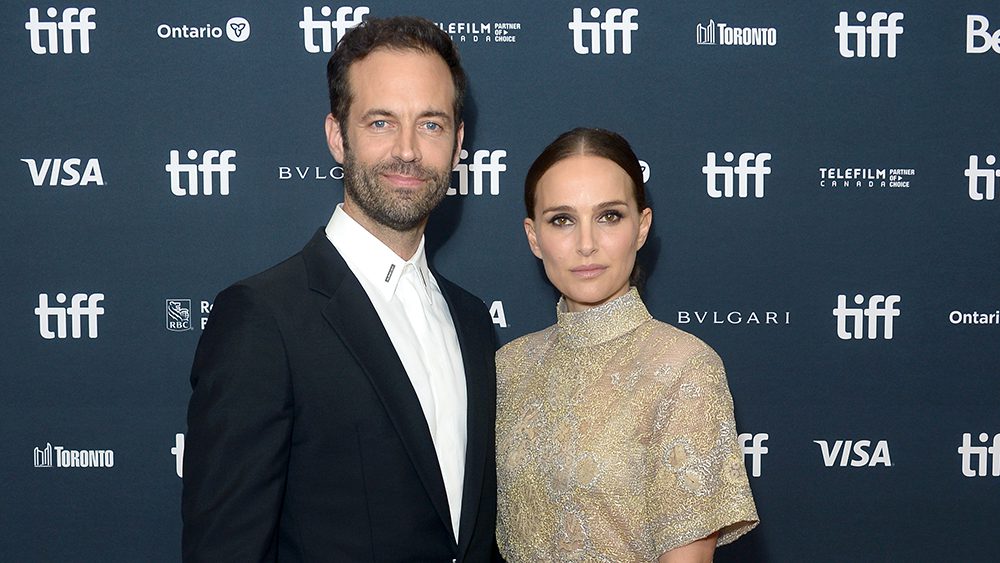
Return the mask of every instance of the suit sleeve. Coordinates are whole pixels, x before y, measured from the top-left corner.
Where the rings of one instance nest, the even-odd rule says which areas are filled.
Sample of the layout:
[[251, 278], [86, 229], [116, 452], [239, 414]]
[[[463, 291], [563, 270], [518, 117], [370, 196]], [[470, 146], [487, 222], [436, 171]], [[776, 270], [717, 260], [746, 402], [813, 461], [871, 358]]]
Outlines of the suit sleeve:
[[183, 527], [182, 549], [184, 562], [271, 561], [276, 560], [277, 532], [287, 472], [292, 421], [292, 394], [285, 347], [277, 321], [269, 309], [249, 287], [236, 285], [220, 293], [197, 349], [191, 373], [192, 395], [189, 405], [185, 445], [182, 505]]

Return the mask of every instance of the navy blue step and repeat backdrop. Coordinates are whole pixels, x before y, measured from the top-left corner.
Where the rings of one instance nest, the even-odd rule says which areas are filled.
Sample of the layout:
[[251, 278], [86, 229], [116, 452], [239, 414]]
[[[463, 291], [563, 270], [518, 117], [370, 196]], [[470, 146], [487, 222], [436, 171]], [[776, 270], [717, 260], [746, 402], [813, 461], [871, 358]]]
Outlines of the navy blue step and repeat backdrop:
[[325, 60], [344, 31], [365, 18], [416, 12], [436, 22], [458, 42], [471, 80], [466, 141], [450, 192], [427, 234], [436, 266], [489, 304], [500, 343], [553, 323], [555, 296], [523, 239], [522, 179], [533, 157], [557, 134], [574, 126], [599, 126], [623, 132], [644, 162], [655, 219], [650, 243], [639, 255], [649, 275], [644, 294], [653, 315], [703, 338], [725, 359], [746, 461], [763, 524], [752, 534], [718, 553], [717, 561], [997, 561], [1000, 553], [996, 524], [1000, 508], [1000, 199], [1000, 4], [993, 0], [955, 2], [874, 0], [825, 2], [764, 1], [490, 2], [249, 3], [245, 2], [5, 2], [0, 10], [2, 58], [2, 274], [0, 384], [0, 561], [178, 561], [188, 367], [217, 291], [298, 251], [341, 198], [341, 171], [324, 146]]

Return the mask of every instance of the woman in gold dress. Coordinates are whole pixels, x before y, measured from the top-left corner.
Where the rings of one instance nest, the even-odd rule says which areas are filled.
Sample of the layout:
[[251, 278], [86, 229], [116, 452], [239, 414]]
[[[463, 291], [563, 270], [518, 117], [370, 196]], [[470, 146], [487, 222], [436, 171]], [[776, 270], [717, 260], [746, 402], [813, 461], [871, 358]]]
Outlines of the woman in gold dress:
[[498, 474], [498, 545], [509, 563], [553, 561], [608, 562], [710, 562], [716, 546], [731, 542], [754, 527], [758, 519], [737, 439], [732, 402], [721, 360], [711, 348], [696, 337], [652, 318], [632, 282], [636, 253], [645, 242], [653, 218], [646, 204], [640, 164], [626, 141], [617, 134], [597, 129], [576, 129], [560, 136], [537, 157], [525, 178], [526, 233], [531, 251], [542, 260], [547, 277], [560, 292], [555, 325], [511, 342], [498, 352], [497, 470]]

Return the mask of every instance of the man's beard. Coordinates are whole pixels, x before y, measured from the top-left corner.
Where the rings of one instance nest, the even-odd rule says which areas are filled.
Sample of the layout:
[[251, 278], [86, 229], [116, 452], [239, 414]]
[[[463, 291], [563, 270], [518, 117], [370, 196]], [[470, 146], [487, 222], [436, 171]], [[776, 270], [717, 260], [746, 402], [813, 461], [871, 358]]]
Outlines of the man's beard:
[[[369, 219], [399, 232], [412, 231], [421, 225], [431, 212], [443, 199], [450, 184], [452, 170], [434, 170], [415, 163], [402, 162], [394, 159], [378, 162], [369, 166], [359, 163], [353, 151], [345, 146], [344, 179], [344, 190]], [[382, 175], [387, 173], [414, 177], [426, 181], [428, 185], [426, 190], [414, 191], [394, 190], [384, 185]]]

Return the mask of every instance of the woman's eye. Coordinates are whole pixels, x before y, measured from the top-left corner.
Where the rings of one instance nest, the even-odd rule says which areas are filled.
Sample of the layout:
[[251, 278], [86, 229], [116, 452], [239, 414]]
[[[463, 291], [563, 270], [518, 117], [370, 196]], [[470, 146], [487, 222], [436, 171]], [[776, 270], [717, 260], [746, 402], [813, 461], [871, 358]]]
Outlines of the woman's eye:
[[599, 216], [599, 222], [612, 223], [617, 222], [622, 219], [622, 214], [617, 211], [608, 211]]
[[560, 215], [552, 218], [549, 222], [553, 225], [559, 227], [570, 225], [572, 222], [570, 218], [565, 216]]

